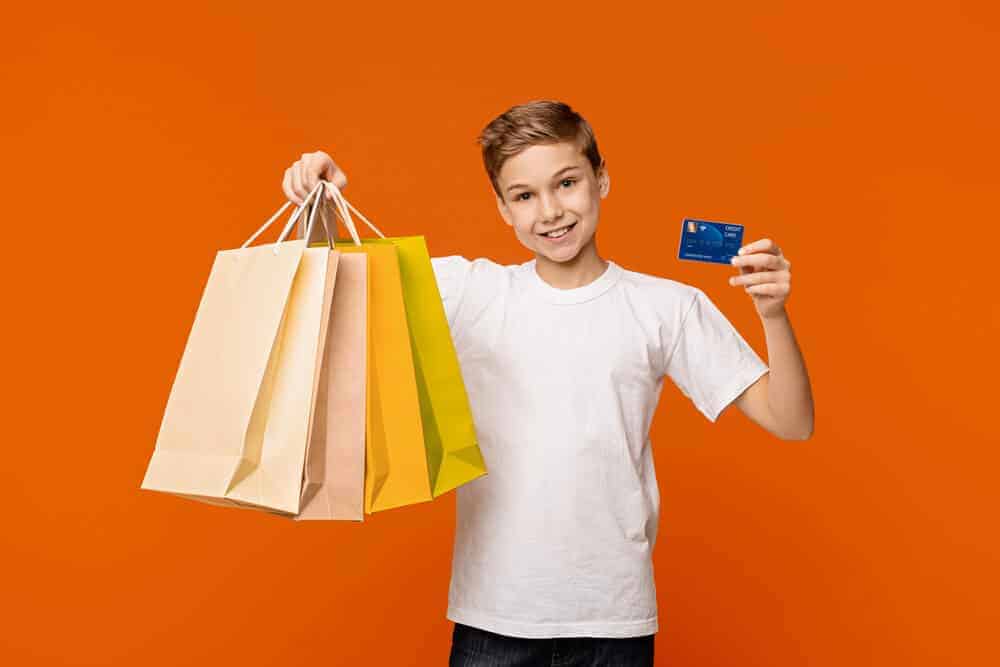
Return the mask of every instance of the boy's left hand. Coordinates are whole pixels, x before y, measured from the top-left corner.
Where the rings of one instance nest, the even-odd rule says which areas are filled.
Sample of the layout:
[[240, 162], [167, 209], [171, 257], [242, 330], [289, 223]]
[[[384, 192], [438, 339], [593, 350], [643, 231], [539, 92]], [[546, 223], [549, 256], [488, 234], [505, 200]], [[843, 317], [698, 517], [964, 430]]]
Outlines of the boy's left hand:
[[732, 263], [740, 269], [740, 275], [729, 278], [730, 286], [742, 285], [747, 293], [752, 297], [755, 306], [761, 318], [781, 317], [785, 315], [785, 303], [790, 293], [790, 271], [791, 263], [785, 258], [780, 249], [772, 240], [764, 238], [743, 246], [739, 251], [739, 255], [733, 258]]

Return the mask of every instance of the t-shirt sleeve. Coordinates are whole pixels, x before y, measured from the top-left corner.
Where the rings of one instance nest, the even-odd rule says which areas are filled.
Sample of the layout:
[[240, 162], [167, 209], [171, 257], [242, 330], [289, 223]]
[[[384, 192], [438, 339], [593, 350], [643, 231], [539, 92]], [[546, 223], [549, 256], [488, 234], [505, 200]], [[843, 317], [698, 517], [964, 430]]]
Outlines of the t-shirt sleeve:
[[709, 421], [715, 422], [723, 410], [744, 391], [770, 369], [705, 293], [695, 288], [693, 298], [686, 308], [681, 325], [666, 361], [666, 373], [684, 394]]
[[454, 328], [459, 306], [469, 281], [471, 272], [472, 262], [464, 257], [456, 256], [437, 257], [431, 258], [431, 262], [438, 288], [444, 307], [449, 327]]

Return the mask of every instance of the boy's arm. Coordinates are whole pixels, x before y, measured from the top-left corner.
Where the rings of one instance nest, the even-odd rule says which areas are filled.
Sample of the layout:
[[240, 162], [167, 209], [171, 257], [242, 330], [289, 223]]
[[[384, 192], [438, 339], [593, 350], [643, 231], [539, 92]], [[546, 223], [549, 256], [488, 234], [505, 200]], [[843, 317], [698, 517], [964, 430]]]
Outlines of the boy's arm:
[[730, 285], [745, 285], [746, 292], [752, 296], [765, 331], [769, 371], [740, 395], [734, 402], [750, 419], [779, 438], [790, 440], [805, 440], [811, 437], [814, 427], [814, 409], [811, 388], [803, 357], [797, 342], [784, 304], [790, 291], [790, 263], [771, 240], [764, 239], [747, 245], [732, 262], [741, 269], [741, 275], [730, 279]]
[[814, 411], [810, 383], [803, 359], [786, 312], [782, 315], [762, 319], [767, 343], [769, 371], [743, 392], [733, 403], [753, 421], [779, 438], [787, 440], [808, 440], [813, 433]]

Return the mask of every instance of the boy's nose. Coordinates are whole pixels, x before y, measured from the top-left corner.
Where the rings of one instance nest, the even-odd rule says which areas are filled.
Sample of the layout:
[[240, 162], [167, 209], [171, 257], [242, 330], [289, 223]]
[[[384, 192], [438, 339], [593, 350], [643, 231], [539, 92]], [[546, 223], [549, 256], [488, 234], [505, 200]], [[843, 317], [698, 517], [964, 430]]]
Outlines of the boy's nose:
[[563, 214], [562, 207], [556, 199], [551, 197], [542, 199], [542, 206], [541, 210], [542, 216], [544, 222], [550, 222], [559, 219]]

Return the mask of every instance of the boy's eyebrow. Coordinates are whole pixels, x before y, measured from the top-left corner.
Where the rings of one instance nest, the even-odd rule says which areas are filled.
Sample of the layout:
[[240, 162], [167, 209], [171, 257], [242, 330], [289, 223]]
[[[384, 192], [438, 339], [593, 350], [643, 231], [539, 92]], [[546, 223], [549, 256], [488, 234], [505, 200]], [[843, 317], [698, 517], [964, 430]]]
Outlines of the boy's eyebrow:
[[[570, 170], [580, 168], [580, 165], [570, 165], [564, 167], [558, 171], [554, 174], [553, 178], [557, 177], [563, 173]], [[516, 188], [521, 187], [526, 187], [526, 184], [514, 184], [507, 187], [508, 192]]]

